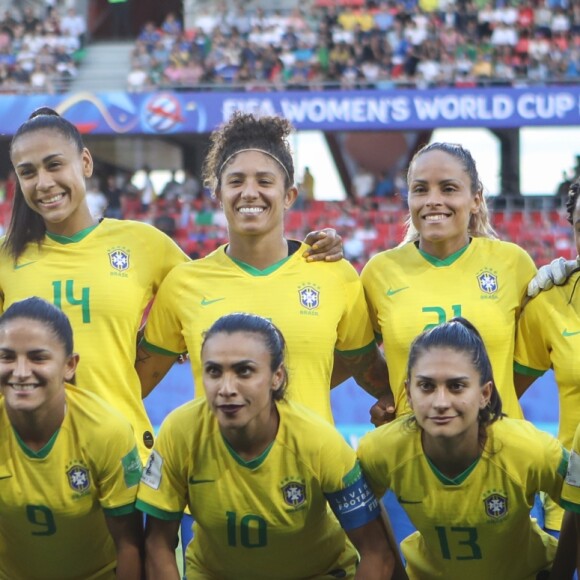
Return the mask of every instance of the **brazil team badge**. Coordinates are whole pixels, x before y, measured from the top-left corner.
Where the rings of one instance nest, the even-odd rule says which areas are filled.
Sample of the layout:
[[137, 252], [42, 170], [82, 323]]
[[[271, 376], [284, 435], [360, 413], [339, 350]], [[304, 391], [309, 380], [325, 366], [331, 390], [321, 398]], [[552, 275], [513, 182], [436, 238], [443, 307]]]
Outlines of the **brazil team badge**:
[[308, 310], [314, 310], [318, 308], [320, 301], [320, 291], [313, 285], [305, 285], [298, 289], [299, 295], [300, 305]]
[[306, 501], [305, 485], [295, 481], [291, 481], [284, 485], [282, 489], [283, 496], [285, 503], [293, 507], [299, 507]]
[[75, 463], [67, 468], [66, 474], [68, 479], [69, 486], [76, 492], [81, 494], [88, 491], [90, 484], [90, 477], [89, 470], [85, 467], [77, 463]]
[[493, 492], [483, 499], [486, 514], [490, 517], [497, 520], [505, 516], [508, 512], [508, 501], [507, 497], [497, 492]]
[[108, 252], [110, 265], [116, 270], [120, 272], [123, 272], [129, 269], [130, 265], [130, 258], [129, 254], [125, 249], [121, 248], [116, 248]]
[[480, 290], [486, 294], [493, 294], [497, 292], [499, 288], [497, 276], [495, 272], [490, 270], [481, 270], [477, 275], [477, 279]]

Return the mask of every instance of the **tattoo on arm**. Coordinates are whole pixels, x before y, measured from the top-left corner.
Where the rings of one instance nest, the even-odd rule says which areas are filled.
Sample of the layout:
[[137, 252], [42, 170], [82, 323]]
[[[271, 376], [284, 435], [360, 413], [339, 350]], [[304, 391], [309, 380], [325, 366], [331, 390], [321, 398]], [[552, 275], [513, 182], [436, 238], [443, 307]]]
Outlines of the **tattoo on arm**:
[[339, 355], [345, 366], [347, 366], [358, 384], [368, 393], [377, 399], [389, 392], [390, 388], [386, 363], [377, 348], [376, 350], [353, 356], [349, 356]]

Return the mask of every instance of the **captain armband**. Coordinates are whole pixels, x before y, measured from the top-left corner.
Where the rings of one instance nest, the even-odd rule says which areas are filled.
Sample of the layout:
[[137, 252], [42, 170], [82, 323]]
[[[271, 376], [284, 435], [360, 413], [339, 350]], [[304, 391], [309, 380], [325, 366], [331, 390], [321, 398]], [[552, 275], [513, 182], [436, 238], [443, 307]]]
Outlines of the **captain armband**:
[[345, 478], [346, 487], [340, 491], [324, 494], [332, 510], [343, 528], [347, 531], [360, 527], [374, 520], [380, 516], [380, 510], [379, 503], [373, 492], [367, 482], [362, 472], [358, 463], [352, 471]]

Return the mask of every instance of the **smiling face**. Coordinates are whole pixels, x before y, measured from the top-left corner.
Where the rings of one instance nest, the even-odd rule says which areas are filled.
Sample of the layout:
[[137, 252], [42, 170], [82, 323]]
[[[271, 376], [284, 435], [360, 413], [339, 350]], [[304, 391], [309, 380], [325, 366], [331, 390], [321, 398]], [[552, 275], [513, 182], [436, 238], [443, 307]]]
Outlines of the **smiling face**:
[[41, 410], [50, 410], [64, 404], [64, 382], [72, 380], [78, 361], [78, 355], [67, 355], [62, 341], [57, 338], [50, 327], [38, 321], [24, 318], [15, 318], [0, 326], [0, 388], [9, 412], [32, 413]]
[[471, 180], [461, 161], [448, 153], [438, 150], [433, 150], [417, 156], [409, 172], [409, 195], [408, 199], [412, 223], [419, 233], [419, 247], [427, 253], [441, 259], [446, 258], [466, 245], [469, 240], [468, 229], [471, 216], [478, 212], [482, 200], [480, 192], [473, 193]]
[[406, 386], [409, 403], [413, 410], [418, 424], [423, 430], [425, 438], [470, 441], [477, 446], [479, 426], [478, 419], [480, 410], [486, 407], [490, 399], [493, 386], [491, 382], [481, 385], [481, 377], [467, 353], [448, 348], [433, 347], [419, 355], [415, 362]]
[[295, 186], [286, 190], [285, 181], [286, 175], [279, 163], [267, 155], [258, 151], [243, 151], [234, 156], [227, 164], [220, 176], [220, 186], [215, 194], [222, 203], [228, 226], [230, 236], [263, 236], [272, 233], [283, 237], [284, 219], [284, 212], [291, 207], [298, 195]]
[[90, 153], [86, 148], [79, 152], [73, 141], [67, 138], [59, 131], [48, 129], [42, 129], [26, 133], [17, 138], [12, 146], [11, 157], [26, 204], [43, 218], [49, 232], [61, 235], [71, 236], [94, 223], [85, 200], [86, 188], [84, 179], [92, 175], [93, 163]]
[[236, 332], [230, 333], [219, 332], [208, 338], [202, 350], [203, 381], [207, 399], [223, 432], [243, 430], [247, 433], [262, 433], [270, 424], [274, 407], [273, 392], [280, 388], [283, 384], [285, 374], [282, 365], [276, 370], [271, 370], [271, 356], [260, 334], [248, 332]]

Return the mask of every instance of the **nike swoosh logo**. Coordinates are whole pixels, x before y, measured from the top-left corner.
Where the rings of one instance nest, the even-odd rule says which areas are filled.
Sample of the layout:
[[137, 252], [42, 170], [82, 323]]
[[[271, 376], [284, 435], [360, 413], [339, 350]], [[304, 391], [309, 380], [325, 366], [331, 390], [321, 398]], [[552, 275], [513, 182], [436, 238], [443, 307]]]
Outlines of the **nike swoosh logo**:
[[416, 501], [406, 500], [400, 497], [398, 497], [398, 502], [401, 504], [420, 504], [423, 502], [421, 501]]
[[388, 296], [392, 296], [396, 294], [409, 288], [410, 287], [401, 287], [403, 288], [393, 289], [389, 288], [386, 292], [387, 297]]
[[201, 301], [201, 306], [207, 306], [220, 301], [225, 300], [225, 298], [221, 298], [209, 300], [204, 297]]
[[215, 480], [211, 479], [195, 479], [191, 477], [189, 479], [189, 484], [193, 485], [198, 484], [204, 483], [215, 482]]
[[28, 266], [36, 263], [36, 261], [32, 261], [30, 262], [19, 264], [15, 264], [14, 266], [14, 270], [16, 270], [27, 267]]
[[569, 331], [566, 329], [565, 328], [561, 335], [564, 337], [569, 337], [574, 336], [580, 334], [580, 331]]

